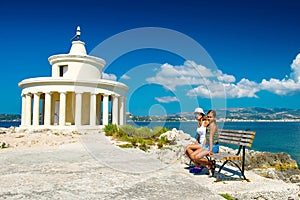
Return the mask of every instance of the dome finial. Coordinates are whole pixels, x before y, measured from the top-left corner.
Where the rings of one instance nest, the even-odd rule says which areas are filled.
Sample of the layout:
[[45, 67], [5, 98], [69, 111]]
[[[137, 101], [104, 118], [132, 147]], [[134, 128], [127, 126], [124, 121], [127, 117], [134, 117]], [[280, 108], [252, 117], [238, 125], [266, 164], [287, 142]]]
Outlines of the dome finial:
[[76, 35], [70, 40], [73, 41], [74, 41], [76, 38], [79, 42], [81, 33], [80, 30], [80, 26], [77, 26]]

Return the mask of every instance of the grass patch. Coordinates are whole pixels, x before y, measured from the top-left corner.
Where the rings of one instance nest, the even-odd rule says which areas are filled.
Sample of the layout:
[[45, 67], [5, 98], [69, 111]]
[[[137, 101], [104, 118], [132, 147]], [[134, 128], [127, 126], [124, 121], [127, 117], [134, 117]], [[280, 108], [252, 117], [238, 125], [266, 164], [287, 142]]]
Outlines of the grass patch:
[[116, 145], [119, 146], [121, 148], [133, 148], [135, 147], [131, 144], [122, 144], [120, 145]]
[[228, 200], [234, 200], [236, 199], [230, 196], [230, 195], [226, 193], [227, 194], [221, 194], [219, 195]]
[[122, 145], [122, 148], [129, 148], [137, 147], [144, 151], [147, 151], [150, 147], [157, 144], [158, 148], [162, 148], [164, 145], [168, 144], [167, 138], [165, 137], [161, 137], [159, 136], [169, 130], [167, 128], [159, 126], [154, 128], [153, 130], [147, 127], [141, 127], [137, 128], [131, 125], [125, 125], [117, 127], [115, 124], [107, 124], [109, 125], [105, 125], [104, 130], [106, 136], [111, 136], [116, 140], [129, 142], [130, 144], [125, 145], [124, 147]]
[[109, 125], [105, 125], [104, 130], [106, 136], [113, 136], [113, 134], [118, 132], [118, 129], [116, 125], [114, 124], [107, 124]]

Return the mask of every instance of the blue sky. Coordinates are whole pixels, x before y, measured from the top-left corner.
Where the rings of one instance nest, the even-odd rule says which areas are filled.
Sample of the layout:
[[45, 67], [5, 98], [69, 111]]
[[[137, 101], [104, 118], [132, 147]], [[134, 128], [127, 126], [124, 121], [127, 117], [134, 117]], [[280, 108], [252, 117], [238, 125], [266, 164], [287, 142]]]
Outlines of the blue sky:
[[5, 1], [0, 4], [1, 84], [0, 113], [21, 113], [21, 91], [17, 83], [26, 78], [51, 76], [51, 67], [47, 60], [50, 55], [68, 53], [76, 27], [80, 25], [82, 32], [82, 39], [86, 44], [87, 51], [106, 60], [108, 64], [105, 70], [108, 78], [119, 80], [127, 84], [131, 89], [128, 94], [127, 103], [127, 111], [140, 115], [188, 112], [199, 106], [207, 110], [211, 108], [260, 107], [300, 108], [300, 55], [300, 28], [299, 24], [300, 14], [300, 1], [273, 1], [269, 0], [255, 1], [240, 1], [236, 0], [220, 1], [177, 1], [139, 0], [125, 1], [65, 1]]

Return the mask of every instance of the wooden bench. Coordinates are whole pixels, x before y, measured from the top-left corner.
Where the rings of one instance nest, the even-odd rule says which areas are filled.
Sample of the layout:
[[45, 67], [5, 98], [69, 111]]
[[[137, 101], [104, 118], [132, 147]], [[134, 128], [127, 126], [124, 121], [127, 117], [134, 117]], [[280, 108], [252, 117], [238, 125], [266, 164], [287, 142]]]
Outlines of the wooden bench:
[[210, 159], [215, 160], [219, 160], [223, 162], [218, 172], [220, 173], [224, 166], [229, 162], [233, 163], [240, 171], [242, 175], [245, 180], [249, 181], [246, 177], [244, 173], [245, 157], [245, 149], [246, 147], [250, 148], [252, 145], [256, 132], [251, 131], [235, 130], [228, 130], [222, 129], [224, 130], [218, 130], [219, 136], [219, 143], [234, 145], [239, 147], [237, 152], [236, 154], [232, 154], [224, 152], [220, 152], [216, 154], [210, 156]]

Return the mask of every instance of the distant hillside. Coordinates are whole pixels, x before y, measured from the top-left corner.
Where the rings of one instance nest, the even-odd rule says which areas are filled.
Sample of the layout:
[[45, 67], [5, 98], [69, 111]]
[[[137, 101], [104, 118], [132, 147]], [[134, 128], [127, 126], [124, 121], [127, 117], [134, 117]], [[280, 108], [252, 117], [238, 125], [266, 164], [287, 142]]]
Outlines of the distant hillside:
[[219, 116], [219, 118], [233, 119], [246, 120], [299, 120], [300, 118], [300, 111], [299, 109], [295, 109], [275, 108], [261, 108], [255, 107], [253, 108], [231, 108], [222, 110], [218, 110]]
[[[300, 109], [273, 108], [264, 108], [255, 107], [251, 108], [235, 108], [221, 109], [217, 110], [217, 119], [230, 120], [300, 120]], [[194, 114], [189, 112], [184, 112], [180, 113], [170, 114], [163, 116], [135, 116], [129, 113], [126, 119], [134, 121], [183, 121], [194, 120]]]
[[21, 119], [21, 115], [19, 114], [0, 114], [0, 121], [20, 121]]
[[[300, 109], [273, 108], [264, 108], [254, 107], [252, 108], [235, 108], [221, 109], [217, 110], [217, 119], [230, 120], [300, 120]], [[127, 112], [127, 120], [130, 121], [185, 121], [194, 120], [194, 114], [191, 112], [184, 112], [180, 113], [170, 114], [162, 116], [136, 116]], [[0, 121], [21, 121], [21, 114], [0, 114]]]

